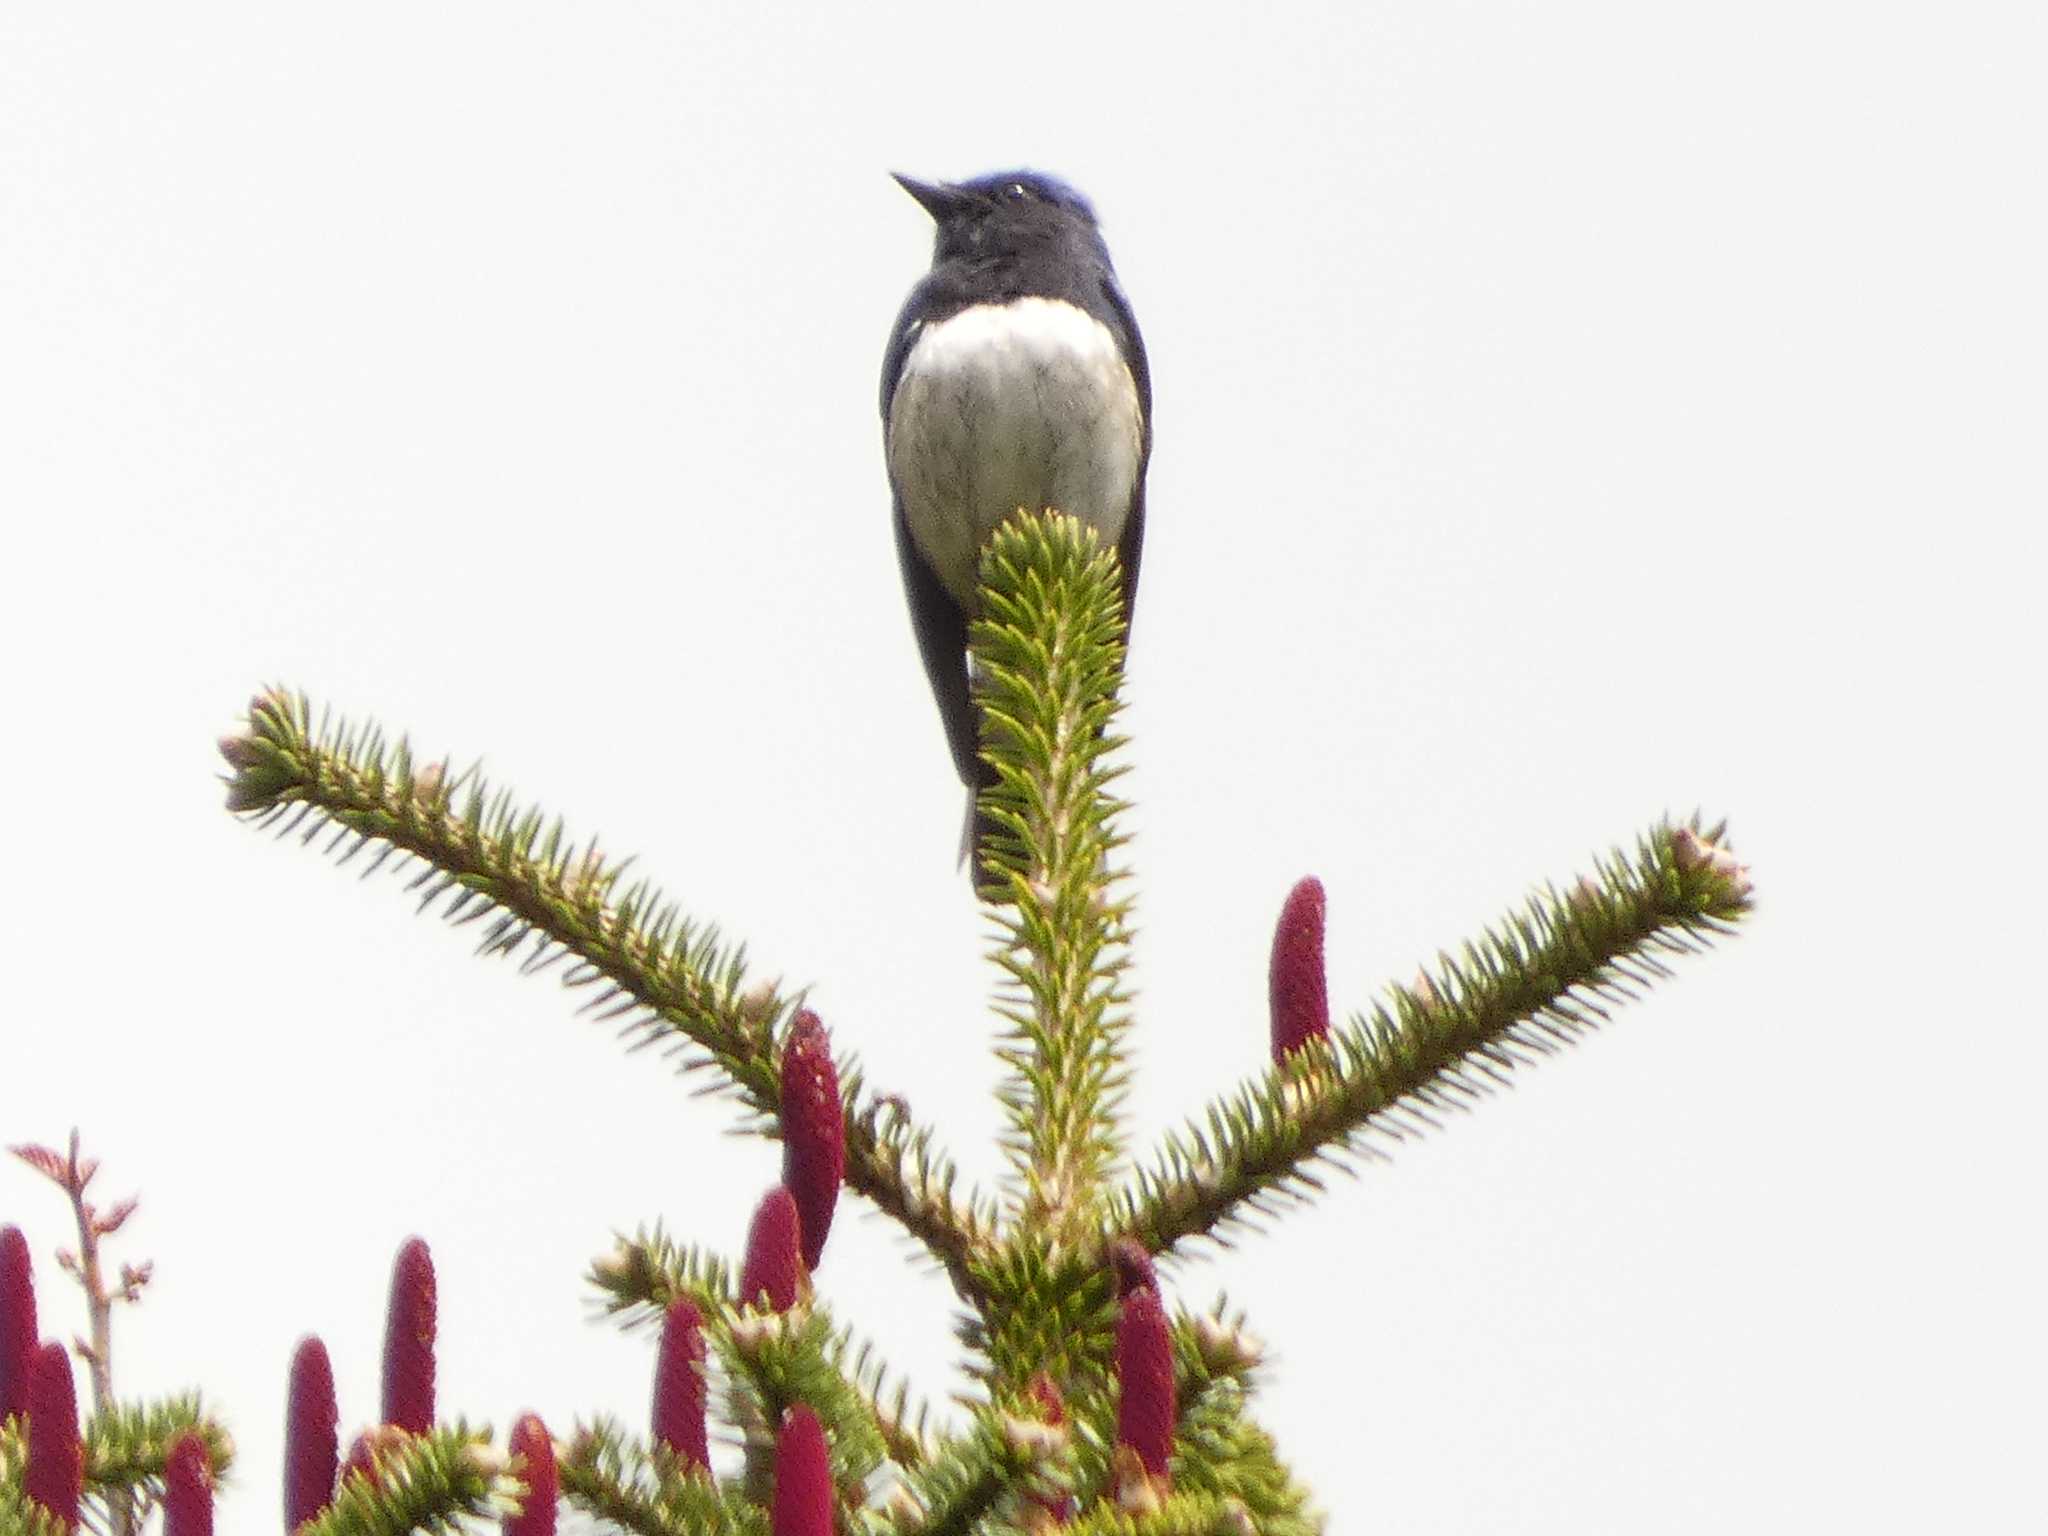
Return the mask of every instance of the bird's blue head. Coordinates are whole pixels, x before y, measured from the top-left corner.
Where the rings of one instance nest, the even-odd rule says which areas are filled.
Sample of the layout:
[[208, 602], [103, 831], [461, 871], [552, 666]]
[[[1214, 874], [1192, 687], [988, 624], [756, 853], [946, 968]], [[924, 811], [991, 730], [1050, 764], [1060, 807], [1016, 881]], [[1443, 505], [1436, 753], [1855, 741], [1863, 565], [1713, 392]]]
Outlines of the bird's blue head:
[[894, 179], [933, 217], [936, 227], [935, 258], [994, 256], [1073, 241], [1099, 246], [1095, 209], [1081, 193], [1055, 177], [1026, 169], [989, 174], [959, 183], [924, 182], [896, 173]]

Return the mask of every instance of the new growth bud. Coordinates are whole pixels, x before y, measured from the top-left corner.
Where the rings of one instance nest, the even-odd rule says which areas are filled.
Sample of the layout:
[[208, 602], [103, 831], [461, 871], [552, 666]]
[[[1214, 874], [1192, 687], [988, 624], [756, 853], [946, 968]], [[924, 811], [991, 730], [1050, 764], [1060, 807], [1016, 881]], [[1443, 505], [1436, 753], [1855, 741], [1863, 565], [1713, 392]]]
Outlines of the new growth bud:
[[1255, 1336], [1214, 1316], [1204, 1314], [1193, 1320], [1193, 1331], [1198, 1351], [1206, 1367], [1214, 1374], [1220, 1376], [1239, 1375], [1257, 1366], [1263, 1358], [1264, 1346]]
[[428, 763], [418, 768], [413, 775], [413, 796], [421, 806], [431, 807], [439, 803], [446, 787], [448, 765], [445, 759]]
[[912, 1492], [899, 1482], [891, 1490], [884, 1503], [883, 1512], [893, 1530], [901, 1532], [915, 1532], [923, 1525], [927, 1511]]
[[1709, 872], [1727, 882], [1738, 897], [1747, 896], [1752, 888], [1748, 866], [1738, 861], [1730, 850], [1703, 839], [1692, 827], [1680, 826], [1672, 835], [1673, 857], [1680, 870], [1687, 873]]
[[1434, 1012], [1441, 1002], [1441, 996], [1427, 970], [1419, 968], [1408, 990], [1410, 999], [1419, 1012], [1426, 1014]]
[[470, 1441], [463, 1446], [460, 1454], [462, 1464], [473, 1473], [488, 1480], [497, 1478], [509, 1468], [509, 1457], [486, 1442], [480, 1441]]
[[[1073, 1517], [1077, 1502], [1073, 1493], [1064, 1489], [1034, 1489], [1025, 1492], [1025, 1499], [1031, 1510], [1026, 1529], [1036, 1532], [1064, 1526]], [[1027, 1387], [1031, 1404], [1036, 1407], [1043, 1427], [1059, 1435], [1061, 1446], [1065, 1444], [1067, 1416], [1063, 1397], [1056, 1384], [1047, 1373], [1041, 1371], [1033, 1376]]]
[[1124, 1514], [1138, 1518], [1157, 1513], [1161, 1506], [1166, 1489], [1164, 1479], [1150, 1472], [1140, 1455], [1131, 1446], [1120, 1444], [1115, 1449], [1112, 1460], [1112, 1484], [1117, 1507]]
[[217, 749], [230, 768], [238, 772], [256, 766], [261, 760], [254, 738], [244, 733], [229, 733], [218, 738]]
[[1000, 1418], [1001, 1433], [1008, 1448], [1023, 1461], [1035, 1465], [1054, 1459], [1066, 1445], [1067, 1431], [1059, 1424], [1013, 1414], [1003, 1414]]
[[769, 1343], [782, 1337], [786, 1331], [782, 1314], [749, 1309], [743, 1311], [728, 1324], [728, 1334], [734, 1349], [741, 1357], [750, 1361], [758, 1360]]
[[612, 1250], [593, 1261], [591, 1274], [594, 1281], [608, 1289], [614, 1288], [626, 1282], [643, 1267], [643, 1251], [636, 1246], [627, 1244], [622, 1240]]

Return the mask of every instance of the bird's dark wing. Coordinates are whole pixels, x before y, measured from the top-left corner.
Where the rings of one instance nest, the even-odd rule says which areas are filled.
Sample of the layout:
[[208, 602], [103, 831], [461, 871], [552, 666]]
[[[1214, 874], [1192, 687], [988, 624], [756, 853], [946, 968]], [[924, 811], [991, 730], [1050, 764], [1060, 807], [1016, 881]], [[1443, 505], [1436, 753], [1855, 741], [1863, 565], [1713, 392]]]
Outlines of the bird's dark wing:
[[880, 410], [886, 433], [894, 393], [910, 350], [924, 323], [917, 313], [920, 295], [915, 289], [896, 319], [884, 357], [880, 391]]
[[[918, 647], [960, 779], [972, 789], [987, 781], [988, 772], [978, 759], [978, 726], [969, 686], [966, 617], [961, 605], [949, 594], [916, 549], [904, 515], [900, 494], [892, 484], [894, 533], [902, 577]], [[915, 288], [897, 317], [883, 363], [880, 394], [885, 449], [893, 394], [912, 346], [935, 306], [944, 306], [945, 298], [933, 292], [934, 279], [929, 277]]]
[[1133, 312], [1112, 271], [1104, 269], [1099, 293], [1109, 312], [1109, 324], [1120, 333], [1124, 354], [1138, 394], [1141, 417], [1141, 444], [1137, 478], [1132, 499], [1119, 542], [1118, 551], [1123, 577], [1123, 597], [1127, 644], [1132, 617], [1142, 549], [1145, 503], [1145, 479], [1152, 443], [1152, 396], [1147, 355]]
[[1141, 477], [1135, 488], [1118, 546], [1119, 561], [1122, 578], [1123, 617], [1125, 626], [1124, 643], [1128, 646], [1142, 548], [1145, 495], [1144, 481]]
[[970, 693], [967, 660], [967, 624], [964, 610], [943, 586], [915, 548], [898, 496], [893, 519], [900, 566], [919, 650], [943, 723], [959, 778], [971, 789], [986, 783], [990, 776], [978, 757], [978, 726]]

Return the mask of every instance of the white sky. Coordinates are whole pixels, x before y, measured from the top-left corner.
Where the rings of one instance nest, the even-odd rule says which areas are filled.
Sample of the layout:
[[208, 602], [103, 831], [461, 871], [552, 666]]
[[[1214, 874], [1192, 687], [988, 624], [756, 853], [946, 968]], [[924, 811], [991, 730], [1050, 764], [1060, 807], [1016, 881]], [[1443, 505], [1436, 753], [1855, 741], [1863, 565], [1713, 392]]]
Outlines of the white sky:
[[[303, 1330], [328, 1339], [351, 1427], [370, 1417], [390, 1255], [419, 1231], [441, 1267], [443, 1405], [474, 1418], [644, 1411], [652, 1345], [586, 1321], [583, 1265], [642, 1218], [735, 1247], [778, 1151], [722, 1135], [734, 1118], [430, 920], [399, 892], [238, 828], [220, 809], [213, 743], [255, 685], [277, 678], [464, 758], [626, 852], [793, 985], [981, 1176], [996, 1171], [982, 927], [950, 862], [960, 804], [898, 593], [874, 396], [887, 323], [928, 256], [928, 223], [883, 173], [953, 176], [1027, 162], [1093, 194], [1152, 352], [1158, 435], [1129, 703], [1139, 905], [1136, 1146], [1263, 1060], [1265, 947], [1282, 894], [1311, 870], [1330, 887], [1332, 997], [1346, 1008], [1667, 810], [1729, 813], [1762, 895], [1755, 925], [1571, 1057], [1245, 1249], [1174, 1270], [1177, 1297], [1247, 1304], [1275, 1359], [1262, 1411], [1343, 1532], [2015, 1529], [2036, 1508], [2042, 1333], [2038, 795], [2044, 418], [2039, 17], [2022, 7], [1735, 6], [1351, 4], [1262, 14], [1217, 7], [9, 6], [0, 21], [0, 478], [10, 871], [0, 898], [13, 975], [0, 1045], [0, 1140], [60, 1142], [73, 1123], [142, 1208], [118, 1253], [158, 1263], [147, 1305], [120, 1321], [118, 1375], [130, 1395], [202, 1385], [245, 1453], [222, 1530], [274, 1530], [285, 1361]], [[845, 1218], [820, 1276], [830, 1301], [944, 1392], [949, 1296], [876, 1218]], [[58, 1197], [10, 1162], [0, 1207], [38, 1246], [47, 1332], [78, 1326], [48, 1252], [64, 1235]]]

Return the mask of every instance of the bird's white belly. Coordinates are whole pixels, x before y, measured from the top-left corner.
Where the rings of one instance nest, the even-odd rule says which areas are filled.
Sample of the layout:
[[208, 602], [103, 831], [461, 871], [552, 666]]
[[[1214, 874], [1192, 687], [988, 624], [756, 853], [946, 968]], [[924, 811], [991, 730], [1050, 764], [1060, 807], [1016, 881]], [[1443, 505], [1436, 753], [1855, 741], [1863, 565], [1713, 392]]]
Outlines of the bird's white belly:
[[951, 594], [973, 610], [980, 550], [993, 531], [1017, 509], [1056, 508], [1091, 524], [1106, 543], [1119, 539], [1138, 478], [1143, 428], [1135, 383], [1110, 330], [1075, 306], [1053, 299], [1027, 298], [1005, 304], [974, 306], [923, 330], [909, 352], [891, 402], [887, 444], [890, 469], [913, 540]]

